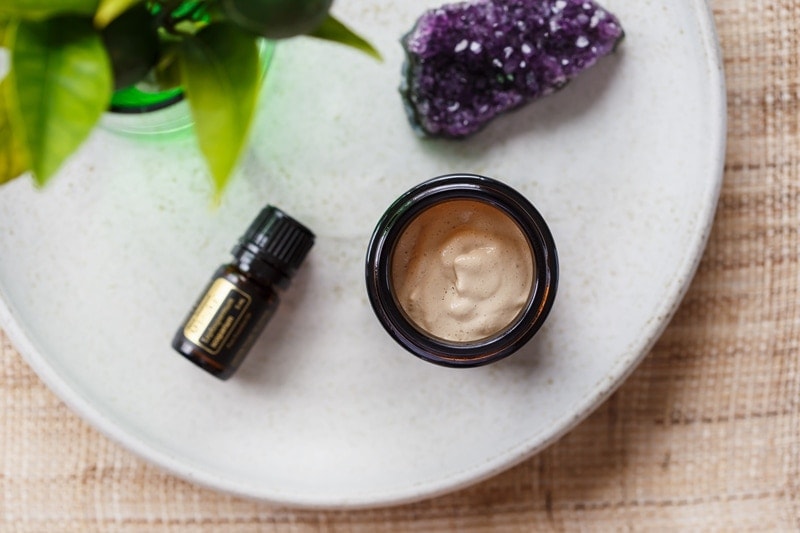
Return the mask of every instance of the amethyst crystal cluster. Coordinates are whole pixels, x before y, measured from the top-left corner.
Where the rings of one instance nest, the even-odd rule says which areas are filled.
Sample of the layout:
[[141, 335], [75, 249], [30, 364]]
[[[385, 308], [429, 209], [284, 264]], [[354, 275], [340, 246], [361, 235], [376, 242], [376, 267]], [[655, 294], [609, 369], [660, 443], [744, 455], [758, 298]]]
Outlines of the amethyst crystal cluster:
[[401, 90], [412, 125], [423, 134], [454, 138], [464, 137], [478, 131], [497, 115], [555, 91], [581, 72], [595, 64], [598, 59], [612, 52], [624, 34], [618, 18], [591, 0], [474, 0], [445, 6], [425, 12], [402, 41], [407, 56]]

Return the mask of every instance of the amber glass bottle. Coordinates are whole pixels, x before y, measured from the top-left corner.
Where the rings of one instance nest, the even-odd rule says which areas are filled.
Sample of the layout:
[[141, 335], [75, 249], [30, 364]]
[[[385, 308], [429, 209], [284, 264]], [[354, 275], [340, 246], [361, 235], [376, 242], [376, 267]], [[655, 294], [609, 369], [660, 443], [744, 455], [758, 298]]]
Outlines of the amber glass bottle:
[[310, 230], [275, 207], [267, 205], [253, 222], [232, 251], [234, 260], [218, 269], [173, 339], [172, 347], [192, 362], [220, 379], [226, 379], [234, 373], [278, 307], [279, 297], [276, 289], [285, 289], [314, 243], [315, 237]]

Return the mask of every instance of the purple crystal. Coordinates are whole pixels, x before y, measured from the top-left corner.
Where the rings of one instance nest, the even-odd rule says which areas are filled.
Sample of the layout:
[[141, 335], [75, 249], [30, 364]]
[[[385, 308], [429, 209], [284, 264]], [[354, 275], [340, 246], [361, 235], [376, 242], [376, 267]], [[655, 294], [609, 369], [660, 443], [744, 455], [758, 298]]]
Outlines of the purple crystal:
[[618, 18], [591, 0], [475, 0], [440, 7], [424, 13], [402, 41], [407, 57], [401, 91], [412, 125], [426, 135], [456, 138], [464, 137], [477, 131], [498, 115], [559, 89], [579, 73], [595, 64], [599, 58], [612, 52], [624, 34]]

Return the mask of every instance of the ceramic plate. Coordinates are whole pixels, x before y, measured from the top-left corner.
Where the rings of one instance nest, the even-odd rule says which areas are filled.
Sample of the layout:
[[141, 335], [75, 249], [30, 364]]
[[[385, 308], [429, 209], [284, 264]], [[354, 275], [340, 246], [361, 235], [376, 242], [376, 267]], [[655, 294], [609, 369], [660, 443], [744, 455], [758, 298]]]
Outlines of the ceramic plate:
[[[86, 420], [137, 454], [191, 481], [244, 496], [297, 506], [353, 507], [399, 503], [440, 494], [490, 476], [536, 453], [566, 432], [608, 396], [650, 348], [675, 310], [694, 272], [710, 229], [721, 180], [725, 124], [723, 76], [709, 9], [703, 1], [609, 0], [606, 6], [619, 16], [628, 36], [617, 52], [560, 92], [497, 121], [466, 142], [420, 140], [410, 130], [397, 91], [402, 52], [397, 40], [432, 2], [425, 0], [370, 1], [340, 0], [335, 12], [374, 41], [386, 57], [382, 64], [346, 48], [307, 39], [288, 41], [277, 48], [250, 147], [221, 208], [211, 210], [208, 178], [190, 135], [161, 138], [131, 137], [99, 129], [46, 189], [38, 192], [26, 178], [0, 188], [0, 317], [14, 344], [47, 384]], [[430, 177], [452, 172], [474, 172], [501, 179], [526, 194], [548, 220], [560, 250], [561, 274], [558, 298], [546, 326], [524, 350], [492, 366], [465, 370], [439, 368], [403, 352], [383, 331], [368, 306], [362, 265], [370, 233], [383, 211], [401, 192]], [[259, 209], [268, 202], [279, 206], [317, 231], [318, 241], [285, 297], [278, 313], [235, 377], [226, 383], [207, 375], [170, 350], [170, 339], [207, 280]]]

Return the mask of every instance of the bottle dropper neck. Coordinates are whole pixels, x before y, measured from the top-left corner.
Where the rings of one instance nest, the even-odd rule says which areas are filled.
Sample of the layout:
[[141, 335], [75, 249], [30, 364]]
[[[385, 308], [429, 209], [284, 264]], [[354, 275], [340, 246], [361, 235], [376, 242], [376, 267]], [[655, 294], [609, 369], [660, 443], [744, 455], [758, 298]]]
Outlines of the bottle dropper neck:
[[238, 268], [252, 277], [257, 281], [265, 285], [274, 284], [282, 288], [287, 286], [314, 243], [315, 235], [307, 228], [277, 208], [268, 205], [261, 212], [244, 234], [232, 251]]

